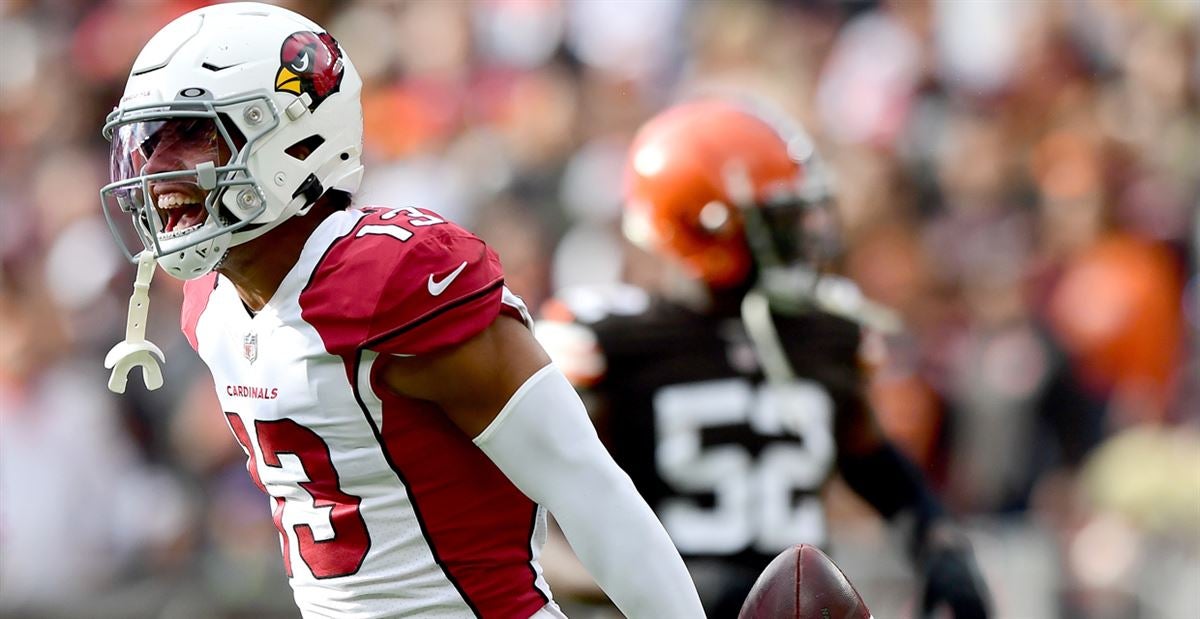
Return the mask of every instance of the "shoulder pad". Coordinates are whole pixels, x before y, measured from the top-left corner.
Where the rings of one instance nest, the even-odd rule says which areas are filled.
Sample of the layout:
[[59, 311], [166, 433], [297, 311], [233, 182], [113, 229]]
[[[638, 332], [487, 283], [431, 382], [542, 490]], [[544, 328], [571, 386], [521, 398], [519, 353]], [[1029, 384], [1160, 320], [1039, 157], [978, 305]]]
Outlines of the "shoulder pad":
[[542, 313], [544, 317], [564, 322], [572, 321], [587, 324], [596, 323], [610, 316], [634, 316], [645, 312], [650, 306], [650, 295], [640, 288], [621, 283], [603, 285], [581, 286], [565, 288], [543, 306]]
[[503, 296], [503, 273], [498, 257], [484, 242], [471, 233], [424, 210], [409, 208], [401, 209], [363, 209], [368, 213], [346, 236], [332, 244], [301, 295], [302, 317], [319, 331], [330, 353], [344, 355], [365, 348], [388, 353], [409, 355], [420, 354], [461, 343], [486, 328], [500, 312]]
[[586, 388], [596, 386], [603, 378], [607, 369], [606, 359], [595, 332], [586, 326], [575, 322], [561, 322], [553, 320], [537, 320], [534, 326], [534, 335], [553, 362], [577, 388]]
[[855, 322], [866, 328], [886, 334], [896, 334], [903, 329], [902, 319], [895, 311], [888, 307], [870, 300], [861, 291], [855, 282], [847, 278], [827, 275], [821, 277], [815, 288], [814, 301], [817, 309]]

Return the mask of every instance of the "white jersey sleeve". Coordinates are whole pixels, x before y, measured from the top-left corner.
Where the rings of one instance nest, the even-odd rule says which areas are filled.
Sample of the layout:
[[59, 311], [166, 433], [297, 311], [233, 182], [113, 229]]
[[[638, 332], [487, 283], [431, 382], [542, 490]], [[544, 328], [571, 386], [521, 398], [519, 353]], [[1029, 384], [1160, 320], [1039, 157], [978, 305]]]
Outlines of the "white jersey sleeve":
[[666, 532], [627, 475], [618, 467], [601, 443], [583, 405], [565, 377], [552, 363], [533, 375], [520, 387], [495, 419], [474, 441], [521, 491], [550, 510], [562, 528], [570, 544], [596, 581], [625, 615], [632, 618], [691, 618], [704, 616], [698, 595], [684, 564]]

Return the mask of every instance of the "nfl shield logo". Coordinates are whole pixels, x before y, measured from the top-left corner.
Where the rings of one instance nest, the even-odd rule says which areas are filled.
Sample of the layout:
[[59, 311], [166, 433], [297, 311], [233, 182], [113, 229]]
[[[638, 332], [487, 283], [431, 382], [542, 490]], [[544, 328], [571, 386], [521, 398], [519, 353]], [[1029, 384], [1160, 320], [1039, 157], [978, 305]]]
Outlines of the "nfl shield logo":
[[243, 339], [243, 353], [248, 362], [252, 364], [256, 361], [258, 352], [257, 339], [257, 334], [254, 332], [248, 332]]

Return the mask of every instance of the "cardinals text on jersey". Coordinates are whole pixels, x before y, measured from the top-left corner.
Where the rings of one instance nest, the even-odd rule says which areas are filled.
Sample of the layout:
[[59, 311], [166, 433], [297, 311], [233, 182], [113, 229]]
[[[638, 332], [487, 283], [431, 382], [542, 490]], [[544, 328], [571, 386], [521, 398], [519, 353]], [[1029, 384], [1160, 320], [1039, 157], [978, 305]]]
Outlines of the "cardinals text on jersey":
[[[284, 562], [299, 607], [306, 617], [501, 617], [558, 616], [537, 559], [545, 531], [545, 512], [521, 493], [465, 435], [431, 404], [397, 396], [381, 386], [373, 369], [380, 354], [417, 355], [461, 343], [482, 330], [502, 312], [527, 320], [523, 304], [504, 287], [498, 258], [478, 238], [425, 210], [371, 208], [335, 213], [319, 226], [273, 297], [257, 315], [249, 315], [231, 283], [215, 274], [186, 283], [183, 329], [212, 372], [228, 424], [247, 454], [250, 476], [270, 497]], [[442, 288], [434, 295], [431, 282]]]

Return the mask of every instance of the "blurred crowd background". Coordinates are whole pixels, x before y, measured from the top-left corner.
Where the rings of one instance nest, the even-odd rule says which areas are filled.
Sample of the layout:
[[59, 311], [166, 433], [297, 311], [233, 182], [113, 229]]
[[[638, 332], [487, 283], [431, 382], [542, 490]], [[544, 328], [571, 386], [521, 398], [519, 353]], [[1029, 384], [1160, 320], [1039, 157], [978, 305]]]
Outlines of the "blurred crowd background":
[[[635, 279], [617, 228], [624, 151], [638, 124], [679, 97], [716, 88], [767, 96], [809, 128], [834, 172], [845, 243], [839, 269], [905, 318], [907, 330], [887, 340], [871, 389], [884, 427], [927, 470], [938, 492], [969, 529], [1001, 618], [1200, 618], [1200, 310], [1197, 276], [1200, 188], [1200, 3], [1195, 0], [791, 0], [767, 1], [595, 0], [359, 1], [297, 0], [282, 3], [328, 27], [363, 73], [368, 172], [358, 202], [431, 207], [477, 231], [500, 252], [511, 287], [535, 308], [560, 286]], [[106, 179], [107, 145], [98, 132], [139, 49], [160, 26], [202, 3], [194, 0], [0, 0], [0, 575], [0, 616], [167, 617], [293, 617], [267, 502], [245, 474], [245, 458], [224, 423], [206, 371], [177, 331], [181, 284], [160, 273], [152, 289], [150, 337], [167, 353], [165, 388], [117, 397], [105, 390], [104, 352], [122, 337], [133, 272], [109, 237], [96, 194]], [[880, 618], [912, 615], [914, 577], [897, 538], [836, 481], [830, 488], [833, 553]], [[574, 616], [605, 616], [581, 607]]]

